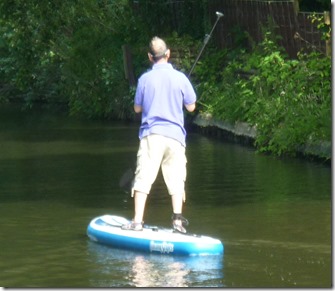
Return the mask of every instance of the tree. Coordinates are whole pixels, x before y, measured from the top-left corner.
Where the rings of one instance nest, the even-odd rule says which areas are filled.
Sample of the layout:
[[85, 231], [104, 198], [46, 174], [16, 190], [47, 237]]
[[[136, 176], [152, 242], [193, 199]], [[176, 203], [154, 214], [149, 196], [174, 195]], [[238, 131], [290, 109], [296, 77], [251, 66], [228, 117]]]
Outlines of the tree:
[[34, 101], [40, 100], [56, 102], [60, 101], [69, 103], [71, 112], [81, 112], [89, 116], [107, 116], [111, 111], [119, 112], [118, 104], [123, 103], [117, 98], [123, 98], [129, 89], [123, 77], [123, 62], [121, 46], [125, 43], [143, 43], [143, 39], [147, 39], [146, 30], [142, 28], [140, 19], [133, 12], [127, 0], [119, 1], [99, 1], [83, 0], [55, 1], [13, 0], [0, 3], [0, 28], [2, 37], [0, 39], [0, 74], [2, 82], [12, 90], [2, 91], [2, 97], [6, 92], [9, 97], [14, 95], [25, 100], [27, 105], [32, 105]]

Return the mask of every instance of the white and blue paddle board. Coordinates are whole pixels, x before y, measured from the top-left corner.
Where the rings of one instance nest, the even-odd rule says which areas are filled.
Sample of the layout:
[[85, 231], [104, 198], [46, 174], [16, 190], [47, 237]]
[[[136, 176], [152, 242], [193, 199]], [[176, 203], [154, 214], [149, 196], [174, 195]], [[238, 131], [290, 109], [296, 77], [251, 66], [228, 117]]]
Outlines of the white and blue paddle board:
[[218, 239], [203, 235], [187, 234], [182, 234], [171, 229], [154, 226], [145, 225], [142, 231], [125, 230], [121, 229], [121, 225], [131, 222], [127, 219], [119, 216], [109, 215], [105, 215], [94, 218], [87, 227], [87, 235], [92, 241], [118, 248], [154, 253], [173, 255], [185, 255], [189, 256], [206, 255], [222, 255], [224, 251], [224, 247], [221, 241]]

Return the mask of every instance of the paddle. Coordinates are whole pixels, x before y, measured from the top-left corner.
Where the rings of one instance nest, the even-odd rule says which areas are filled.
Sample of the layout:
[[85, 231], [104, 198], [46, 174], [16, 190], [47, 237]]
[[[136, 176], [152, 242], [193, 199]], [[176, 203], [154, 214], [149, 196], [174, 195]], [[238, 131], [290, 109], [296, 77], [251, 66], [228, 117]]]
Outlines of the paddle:
[[130, 193], [133, 185], [134, 184], [135, 170], [135, 166], [128, 168], [125, 173], [124, 173], [120, 179], [119, 184], [120, 188], [124, 190], [126, 193]]
[[224, 16], [223, 13], [217, 11], [216, 14], [217, 18], [216, 21], [213, 26], [209, 34], [206, 34], [205, 37], [203, 45], [192, 67], [191, 68], [190, 73], [189, 71], [188, 77], [190, 77], [204, 49], [210, 39], [213, 32], [215, 28], [215, 27], [220, 19], [220, 18]]

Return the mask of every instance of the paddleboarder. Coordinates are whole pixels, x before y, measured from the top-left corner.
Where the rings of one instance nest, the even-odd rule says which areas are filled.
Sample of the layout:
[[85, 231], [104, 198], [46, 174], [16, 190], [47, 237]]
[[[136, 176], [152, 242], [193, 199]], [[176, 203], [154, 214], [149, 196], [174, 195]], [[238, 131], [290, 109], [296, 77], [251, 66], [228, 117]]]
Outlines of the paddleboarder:
[[143, 219], [147, 197], [156, 178], [160, 167], [169, 193], [171, 196], [173, 213], [172, 218], [172, 227], [179, 232], [186, 233], [187, 220], [182, 215], [182, 208], [185, 201], [186, 159], [185, 150], [186, 131], [184, 127], [184, 117], [183, 108], [190, 112], [194, 112], [196, 105], [196, 95], [192, 85], [185, 74], [173, 68], [169, 62], [170, 50], [163, 39], [154, 36], [149, 45], [148, 58], [153, 65], [151, 70], [143, 74], [139, 79], [134, 100], [134, 111], [141, 114], [141, 122], [139, 133], [140, 142], [138, 151], [134, 182], [130, 195], [134, 197], [135, 211], [134, 217], [131, 223], [123, 225], [121, 229], [130, 230], [143, 230]]

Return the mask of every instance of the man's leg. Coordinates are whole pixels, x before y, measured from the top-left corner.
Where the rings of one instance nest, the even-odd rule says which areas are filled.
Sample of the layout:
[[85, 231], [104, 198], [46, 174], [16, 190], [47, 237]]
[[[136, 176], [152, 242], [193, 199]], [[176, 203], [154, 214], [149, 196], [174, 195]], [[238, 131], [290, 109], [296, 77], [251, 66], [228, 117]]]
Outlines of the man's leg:
[[147, 196], [147, 194], [142, 192], [136, 191], [134, 191], [134, 201], [135, 207], [134, 205], [135, 210], [135, 214], [133, 220], [129, 223], [124, 225], [123, 224], [121, 228], [125, 230], [136, 230], [138, 231], [143, 230], [143, 219], [145, 207]]
[[187, 232], [185, 228], [183, 227], [188, 225], [188, 220], [183, 217], [182, 214], [183, 199], [184, 195], [180, 194], [174, 194], [176, 195], [171, 195], [172, 201], [173, 212], [172, 219], [172, 224], [174, 229], [182, 233], [186, 233]]
[[172, 203], [173, 213], [177, 213], [181, 214], [182, 213], [183, 199], [183, 195], [173, 194], [175, 195], [171, 195]]
[[137, 223], [142, 223], [143, 221], [143, 219], [145, 207], [147, 196], [147, 194], [142, 192], [136, 191], [135, 192], [135, 202], [135, 209], [134, 222]]
[[144, 215], [145, 207], [147, 196], [150, 191], [151, 187], [157, 176], [164, 151], [164, 145], [162, 142], [162, 137], [157, 135], [149, 135], [141, 140], [139, 150], [137, 156], [137, 165], [135, 173], [135, 178], [133, 188], [131, 192], [131, 196], [134, 197], [135, 211], [133, 221], [129, 224], [122, 226], [122, 229], [135, 230], [142, 230], [143, 219]]
[[173, 228], [179, 232], [186, 233], [186, 229], [182, 225], [188, 225], [188, 222], [182, 215], [183, 204], [185, 200], [185, 191], [186, 169], [186, 164], [187, 162], [185, 152], [185, 147], [175, 140], [167, 138], [167, 142], [168, 146], [162, 164], [162, 170], [165, 182], [172, 200], [172, 206], [173, 210], [172, 221]]

